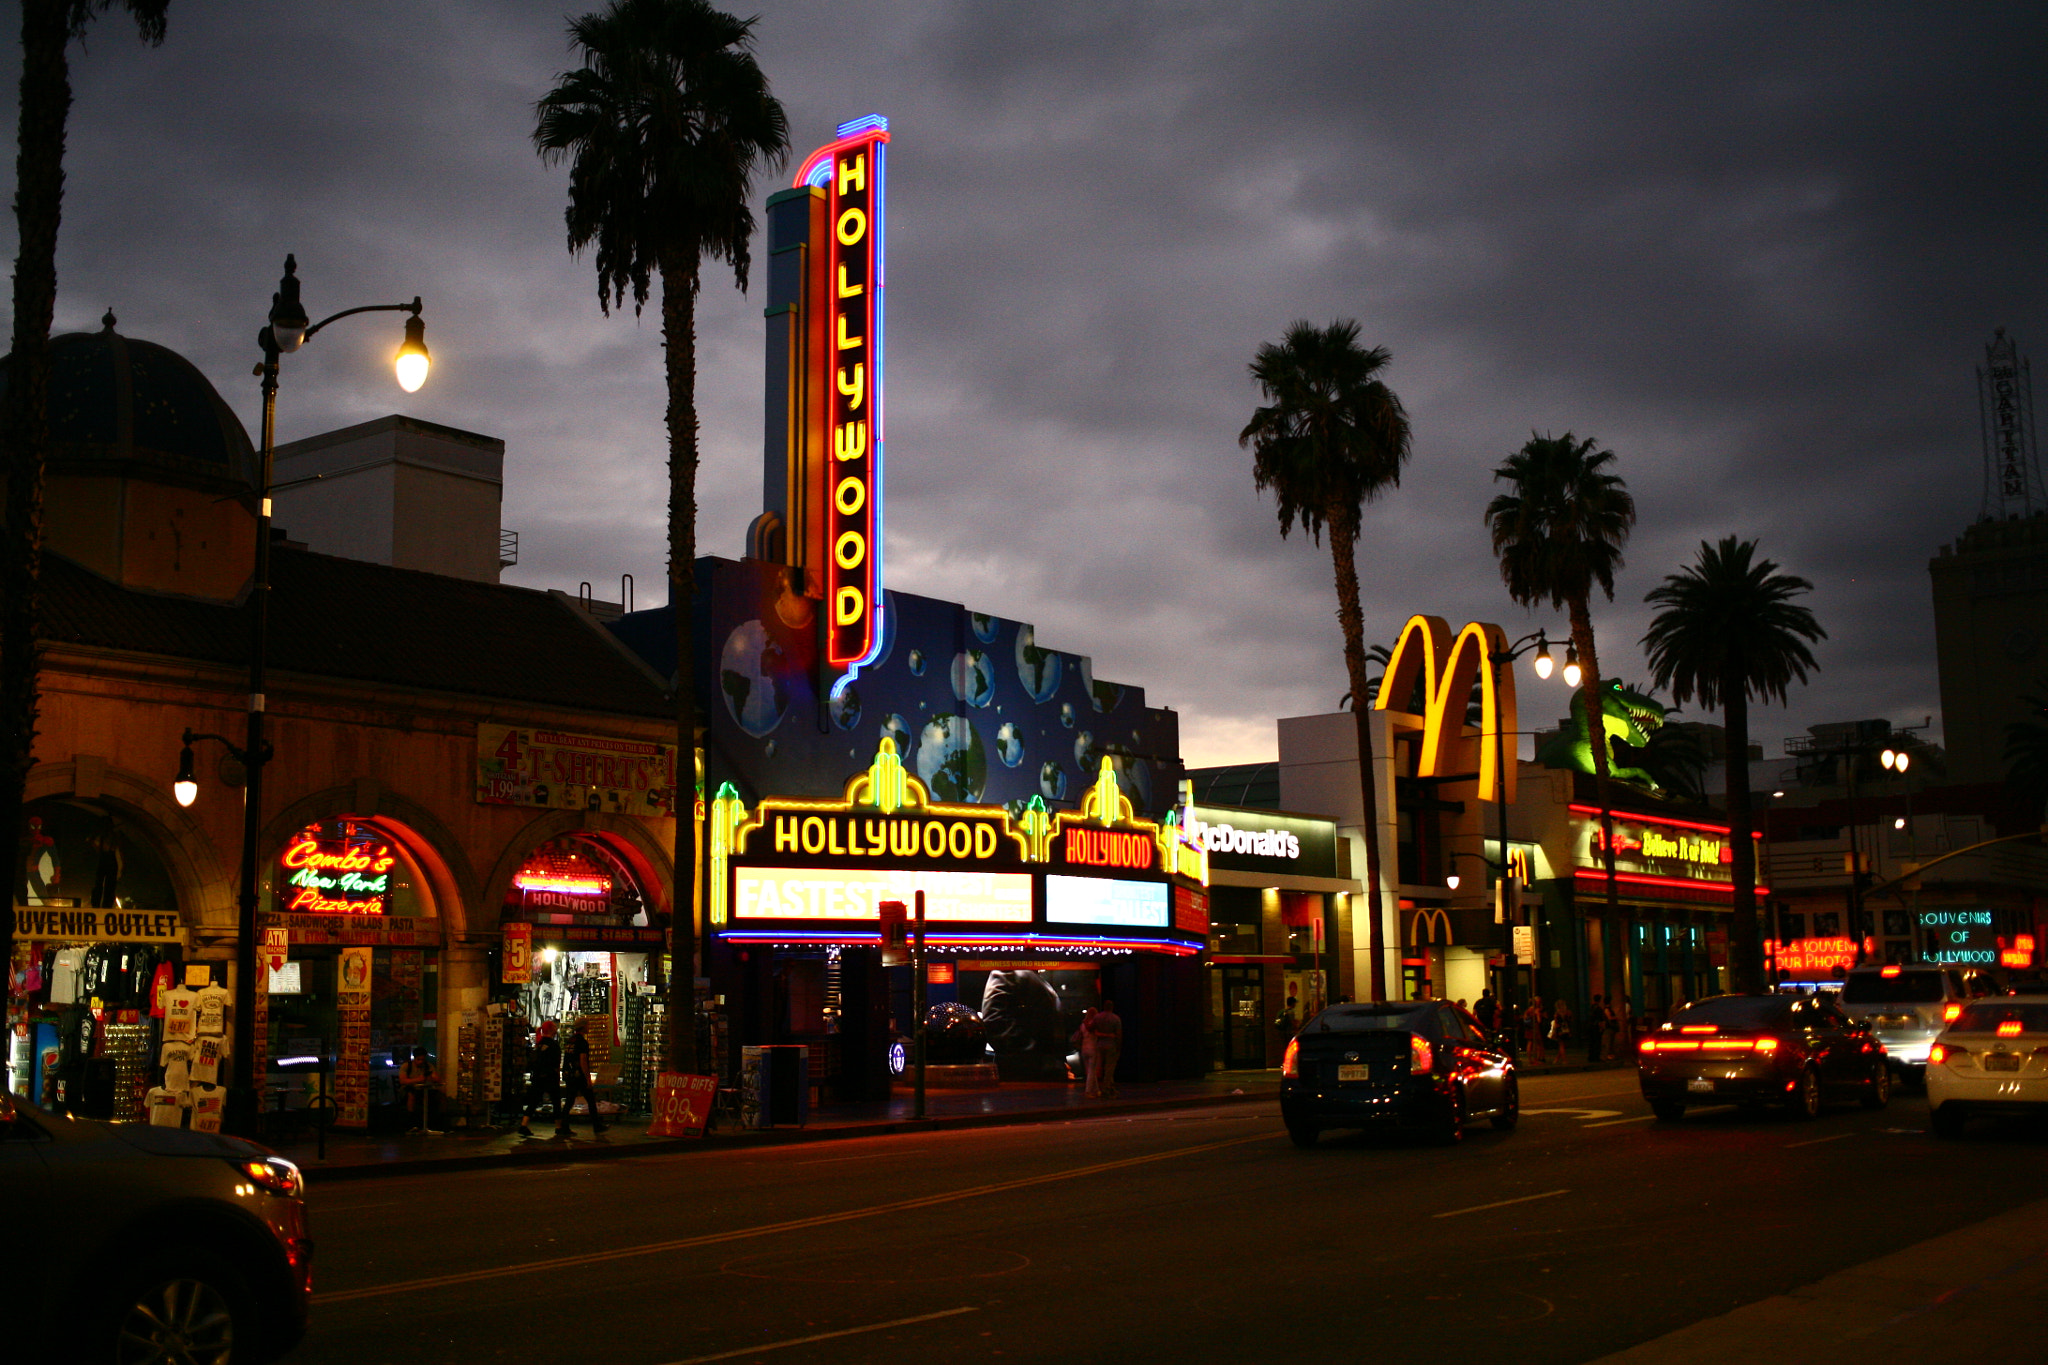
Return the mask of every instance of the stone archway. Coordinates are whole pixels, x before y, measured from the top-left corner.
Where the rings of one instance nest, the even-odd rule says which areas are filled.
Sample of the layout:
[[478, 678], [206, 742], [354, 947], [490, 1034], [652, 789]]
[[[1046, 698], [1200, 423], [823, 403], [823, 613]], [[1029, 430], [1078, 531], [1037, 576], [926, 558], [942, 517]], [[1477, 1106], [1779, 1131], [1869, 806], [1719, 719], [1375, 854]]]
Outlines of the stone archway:
[[233, 934], [237, 920], [236, 857], [225, 857], [214, 848], [203, 824], [171, 798], [166, 784], [94, 760], [76, 759], [67, 763], [38, 763], [30, 772], [24, 795], [27, 803], [56, 797], [105, 804], [135, 824], [161, 860], [173, 886], [181, 917], [187, 928]]

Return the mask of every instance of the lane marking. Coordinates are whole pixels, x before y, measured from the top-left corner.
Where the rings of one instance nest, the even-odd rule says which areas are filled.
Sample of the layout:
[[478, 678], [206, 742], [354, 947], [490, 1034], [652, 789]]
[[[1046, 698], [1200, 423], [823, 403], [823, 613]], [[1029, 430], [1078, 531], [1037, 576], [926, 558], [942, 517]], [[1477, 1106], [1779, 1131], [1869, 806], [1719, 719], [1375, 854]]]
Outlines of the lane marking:
[[845, 1329], [706, 1355], [702, 1355], [668, 1363], [668, 1365], [701, 1365], [785, 1348], [952, 1317], [979, 1310], [971, 1305], [865, 1326]]
[[315, 1295], [314, 1303], [326, 1305], [605, 1263], [826, 1226], [983, 1197], [1250, 1143], [1274, 1140], [1276, 1133], [1262, 1132], [1256, 1135], [1180, 1148], [1081, 1167], [833, 1213], [665, 1241], [382, 1284]]
[[1651, 1121], [1655, 1118], [1655, 1114], [1651, 1114], [1584, 1124], [1583, 1128], [1592, 1129]]
[[1551, 1198], [1570, 1193], [1570, 1189], [1559, 1189], [1543, 1193], [1509, 1199], [1435, 1214], [1434, 1219], [1445, 1219], [1483, 1211]]
[[1788, 1149], [1835, 1141], [1857, 1136], [1858, 1134], [1851, 1132], [1784, 1145]]
[[1624, 1111], [1607, 1109], [1551, 1108], [1524, 1108], [1519, 1111], [1524, 1115], [1535, 1114], [1565, 1114], [1582, 1116], [1588, 1119], [1598, 1119], [1618, 1116]]

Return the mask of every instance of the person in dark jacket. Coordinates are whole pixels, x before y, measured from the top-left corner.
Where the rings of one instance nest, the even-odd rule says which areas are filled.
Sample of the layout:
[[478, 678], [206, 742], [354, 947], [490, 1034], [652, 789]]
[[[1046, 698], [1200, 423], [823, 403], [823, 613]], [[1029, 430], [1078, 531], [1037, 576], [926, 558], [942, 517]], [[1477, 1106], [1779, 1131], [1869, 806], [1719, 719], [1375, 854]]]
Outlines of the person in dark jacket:
[[602, 1134], [608, 1127], [599, 1116], [598, 1103], [592, 1084], [590, 1051], [585, 1022], [579, 1021], [572, 1028], [571, 1035], [562, 1051], [562, 1101], [557, 1132], [566, 1137], [571, 1131], [571, 1113], [574, 1102], [579, 1095], [586, 1100], [594, 1133]]
[[561, 1084], [562, 1048], [556, 1036], [557, 1026], [555, 1021], [549, 1020], [542, 1023], [529, 1055], [529, 1085], [523, 1102], [519, 1131], [524, 1137], [534, 1136], [529, 1122], [543, 1098], [552, 1100], [559, 1130], [566, 1130], [566, 1105], [563, 1098]]

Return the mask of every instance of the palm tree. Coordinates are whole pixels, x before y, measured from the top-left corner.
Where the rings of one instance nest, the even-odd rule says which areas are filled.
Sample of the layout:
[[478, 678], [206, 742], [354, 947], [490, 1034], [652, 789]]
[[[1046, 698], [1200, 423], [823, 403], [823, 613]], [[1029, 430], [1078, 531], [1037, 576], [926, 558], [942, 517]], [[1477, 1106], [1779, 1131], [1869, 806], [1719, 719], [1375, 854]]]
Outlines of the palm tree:
[[729, 261], [742, 292], [747, 286], [755, 219], [749, 204], [756, 172], [782, 163], [789, 148], [786, 116], [752, 54], [753, 19], [737, 19], [700, 0], [614, 0], [606, 9], [570, 21], [569, 36], [585, 61], [536, 104], [535, 148], [545, 163], [570, 162], [567, 242], [573, 255], [594, 246], [601, 308], [607, 313], [630, 293], [637, 317], [658, 274], [667, 395], [670, 598], [675, 616], [678, 749], [668, 1064], [677, 1071], [696, 1071], [695, 1013], [697, 848], [693, 809], [698, 727], [692, 632], [698, 431], [695, 391], [694, 311], [705, 257]]
[[1811, 611], [1790, 600], [1812, 588], [1809, 580], [1779, 572], [1775, 562], [1756, 558], [1756, 543], [1729, 536], [1712, 545], [1701, 542], [1696, 563], [1668, 577], [1644, 599], [1661, 607], [1642, 640], [1654, 677], [1681, 704], [1696, 696], [1702, 706], [1722, 708], [1726, 735], [1726, 802], [1734, 854], [1731, 974], [1737, 991], [1762, 989], [1762, 945], [1755, 893], [1756, 870], [1748, 771], [1749, 701], [1787, 700], [1788, 687], [1819, 668], [1807, 644], [1827, 637]]
[[1635, 520], [1635, 505], [1620, 476], [1609, 471], [1617, 457], [1590, 438], [1578, 440], [1569, 431], [1560, 437], [1534, 436], [1495, 471], [1494, 477], [1512, 489], [1493, 498], [1485, 513], [1502, 576], [1512, 600], [1527, 608], [1541, 602], [1568, 610], [1573, 643], [1582, 666], [1582, 695], [1590, 732], [1601, 827], [1608, 924], [1619, 920], [1609, 780], [1610, 756], [1601, 720], [1602, 677], [1589, 610], [1590, 594], [1596, 586], [1612, 601], [1614, 572], [1623, 565], [1622, 551]]
[[1391, 360], [1387, 348], [1360, 348], [1358, 323], [1344, 320], [1323, 328], [1297, 320], [1279, 344], [1262, 344], [1249, 368], [1267, 400], [1239, 435], [1240, 445], [1253, 449], [1255, 487], [1274, 490], [1283, 538], [1297, 520], [1315, 543], [1328, 528], [1358, 750], [1370, 908], [1366, 933], [1371, 1000], [1386, 999], [1386, 971], [1381, 942], [1384, 912], [1377, 797], [1370, 726], [1375, 688], [1369, 677], [1355, 557], [1363, 506], [1397, 483], [1410, 451], [1410, 427], [1401, 402], [1380, 377]]
[[6, 506], [0, 540], [0, 728], [4, 770], [0, 775], [0, 829], [7, 832], [5, 872], [11, 888], [0, 908], [0, 943], [11, 942], [14, 925], [13, 905], [24, 883], [23, 811], [39, 712], [37, 678], [44, 484], [48, 445], [49, 340], [57, 288], [56, 250], [61, 218], [64, 148], [71, 96], [67, 46], [83, 37], [95, 15], [117, 7], [129, 13], [146, 43], [160, 46], [165, 33], [168, 0], [23, 0], [21, 7], [22, 67], [19, 88], [17, 183], [15, 197], [18, 245], [13, 281], [12, 342], [4, 398], [0, 398], [0, 447], [5, 451]]

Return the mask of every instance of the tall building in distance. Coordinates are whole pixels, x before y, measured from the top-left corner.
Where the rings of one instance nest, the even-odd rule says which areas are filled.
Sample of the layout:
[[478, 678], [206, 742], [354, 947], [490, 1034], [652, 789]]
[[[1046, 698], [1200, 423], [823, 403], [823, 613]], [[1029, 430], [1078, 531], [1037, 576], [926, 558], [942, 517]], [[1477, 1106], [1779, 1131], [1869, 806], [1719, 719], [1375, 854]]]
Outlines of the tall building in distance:
[[1950, 779], [1959, 782], [1991, 782], [2003, 778], [2006, 726], [2025, 717], [2024, 695], [2048, 695], [2048, 489], [2044, 487], [2037, 449], [2029, 362], [2002, 327], [1995, 332], [1978, 373], [1984, 470], [1980, 518], [1930, 562], [1940, 688]]

